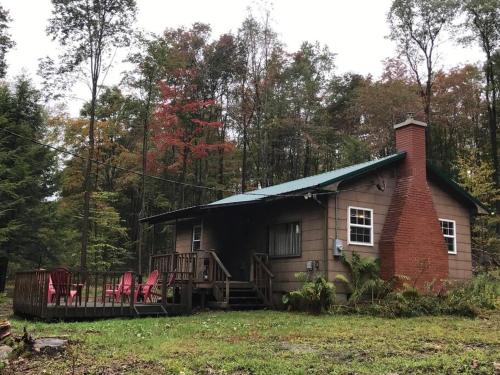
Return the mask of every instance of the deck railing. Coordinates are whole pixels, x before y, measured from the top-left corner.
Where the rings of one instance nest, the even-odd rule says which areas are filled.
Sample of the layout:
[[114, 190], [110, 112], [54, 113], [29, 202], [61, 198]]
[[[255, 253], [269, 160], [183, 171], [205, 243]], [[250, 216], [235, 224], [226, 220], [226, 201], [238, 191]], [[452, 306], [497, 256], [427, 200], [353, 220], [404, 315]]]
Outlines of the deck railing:
[[171, 272], [173, 271], [187, 273], [191, 273], [195, 272], [196, 266], [196, 253], [168, 253], [164, 254], [152, 255], [150, 260], [151, 270], [158, 270], [161, 272]]
[[251, 274], [250, 281], [254, 283], [256, 291], [269, 307], [273, 304], [272, 297], [272, 283], [274, 275], [270, 270], [266, 264], [267, 262], [267, 254], [255, 253], [252, 255]]
[[160, 272], [170, 272], [175, 271], [192, 272], [194, 276], [194, 281], [198, 287], [213, 289], [214, 296], [218, 302], [227, 303], [229, 302], [230, 285], [231, 275], [217, 255], [214, 251], [198, 250], [196, 252], [182, 253], [176, 253], [160, 254], [151, 256], [150, 263], [152, 268], [160, 270]]
[[64, 281], [50, 279], [51, 271], [45, 270], [35, 270], [37, 271], [20, 272], [16, 274], [13, 304], [14, 312], [18, 314], [43, 318], [72, 318], [125, 316], [134, 315], [137, 297], [137, 305], [154, 304], [160, 304], [167, 308], [171, 305], [184, 304], [187, 309], [191, 309], [191, 293], [193, 273], [184, 271], [162, 272], [152, 290], [147, 301], [142, 300], [136, 274], [131, 271], [131, 283], [127, 285], [120, 284], [124, 272], [70, 272], [68, 276]]
[[22, 312], [27, 315], [38, 316], [43, 316], [47, 306], [48, 295], [49, 277], [50, 273], [49, 271], [39, 270], [40, 271], [22, 272], [17, 272], [15, 280], [15, 292], [13, 298], [13, 303], [14, 311], [18, 312]]

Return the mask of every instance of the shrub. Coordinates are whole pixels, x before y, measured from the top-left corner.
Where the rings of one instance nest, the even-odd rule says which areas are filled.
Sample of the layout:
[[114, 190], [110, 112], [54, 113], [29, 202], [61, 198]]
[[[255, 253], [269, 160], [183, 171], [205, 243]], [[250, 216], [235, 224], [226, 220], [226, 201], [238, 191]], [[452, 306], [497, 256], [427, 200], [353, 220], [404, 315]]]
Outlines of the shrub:
[[448, 304], [452, 306], [455, 305], [459, 305], [467, 302], [480, 309], [494, 309], [498, 307], [500, 292], [500, 271], [499, 270], [491, 272], [479, 274], [469, 281], [461, 284], [451, 289], [447, 295]]
[[321, 275], [314, 276], [312, 280], [309, 280], [309, 276], [304, 273], [299, 273], [294, 276], [303, 283], [302, 287], [299, 289], [288, 293], [283, 296], [283, 302], [290, 310], [305, 311], [317, 314], [330, 309], [334, 302], [335, 298], [335, 287], [333, 283], [329, 282]]
[[388, 293], [392, 291], [397, 280], [395, 279], [388, 281], [382, 280], [379, 276], [380, 265], [378, 260], [370, 257], [362, 257], [353, 251], [349, 260], [343, 253], [341, 259], [343, 263], [348, 269], [350, 276], [348, 279], [343, 275], [337, 275], [336, 280], [345, 284], [349, 292], [348, 297], [349, 304], [354, 305], [363, 300], [371, 299], [372, 302], [384, 298]]
[[422, 294], [414, 287], [404, 283], [402, 289], [388, 293], [384, 298], [374, 303], [368, 303], [355, 305], [349, 309], [338, 310], [344, 312], [352, 312], [387, 317], [410, 317], [428, 315], [454, 315], [472, 317], [478, 316], [484, 309], [494, 309], [498, 307], [500, 292], [500, 277], [498, 271], [495, 273], [481, 274], [466, 282], [453, 286], [449, 286], [447, 292], [445, 288], [437, 294], [430, 293]]

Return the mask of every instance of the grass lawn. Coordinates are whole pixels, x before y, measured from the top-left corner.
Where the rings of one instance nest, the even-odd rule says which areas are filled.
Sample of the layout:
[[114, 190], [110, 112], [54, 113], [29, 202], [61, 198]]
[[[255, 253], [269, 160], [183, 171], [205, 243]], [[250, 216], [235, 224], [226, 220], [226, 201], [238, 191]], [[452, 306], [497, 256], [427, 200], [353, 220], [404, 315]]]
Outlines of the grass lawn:
[[69, 352], [60, 358], [36, 357], [12, 364], [5, 373], [50, 374], [71, 373], [74, 362], [77, 374], [305, 374], [495, 374], [495, 362], [500, 362], [500, 316], [498, 312], [476, 319], [449, 317], [425, 317], [406, 319], [389, 319], [358, 316], [312, 316], [295, 313], [268, 311], [250, 312], [204, 312], [185, 317], [103, 320], [92, 322], [50, 323], [32, 322], [11, 318], [15, 334], [20, 334], [24, 325], [34, 336], [67, 336], [72, 342]]

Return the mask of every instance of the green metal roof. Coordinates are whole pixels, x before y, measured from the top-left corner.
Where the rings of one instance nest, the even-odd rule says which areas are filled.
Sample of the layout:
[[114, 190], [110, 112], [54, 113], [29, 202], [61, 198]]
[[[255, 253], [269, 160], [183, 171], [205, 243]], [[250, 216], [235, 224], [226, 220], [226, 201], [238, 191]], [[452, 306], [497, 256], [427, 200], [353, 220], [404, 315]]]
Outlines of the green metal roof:
[[289, 194], [308, 189], [319, 188], [350, 178], [357, 176], [402, 159], [405, 157], [405, 153], [401, 152], [386, 157], [354, 165], [324, 173], [295, 180], [264, 188], [239, 194], [233, 195], [206, 205], [206, 207], [211, 207], [223, 205], [229, 205], [244, 204], [266, 199], [266, 198]]
[[[299, 179], [276, 185], [265, 188], [234, 195], [208, 204], [180, 209], [145, 218], [140, 219], [141, 222], [147, 222], [154, 223], [183, 218], [195, 217], [201, 214], [203, 210], [215, 209], [221, 207], [237, 205], [242, 205], [259, 202], [280, 197], [292, 196], [294, 193], [298, 194], [313, 189], [319, 189], [337, 183], [348, 180], [393, 163], [404, 158], [406, 154], [405, 152], [401, 152], [382, 158], [362, 163], [320, 174]], [[487, 213], [487, 208], [450, 178], [446, 176], [429, 162], [428, 169], [429, 175], [448, 188], [460, 199], [471, 206], [479, 213]]]

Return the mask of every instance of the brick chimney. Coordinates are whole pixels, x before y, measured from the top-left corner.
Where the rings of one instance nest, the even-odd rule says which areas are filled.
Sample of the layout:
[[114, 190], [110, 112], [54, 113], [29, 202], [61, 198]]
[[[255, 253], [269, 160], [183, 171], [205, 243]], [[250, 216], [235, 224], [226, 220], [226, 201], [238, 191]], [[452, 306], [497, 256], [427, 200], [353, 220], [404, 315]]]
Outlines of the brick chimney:
[[425, 133], [427, 125], [423, 122], [417, 121], [410, 114], [405, 121], [394, 126], [397, 150], [406, 152], [406, 157], [400, 164], [395, 188], [379, 243], [382, 278], [388, 279], [395, 275], [401, 275], [408, 276], [421, 289], [429, 282], [435, 280], [439, 282], [448, 277], [448, 255], [447, 250], [433, 202], [432, 195], [428, 185], [426, 173], [426, 156]]

